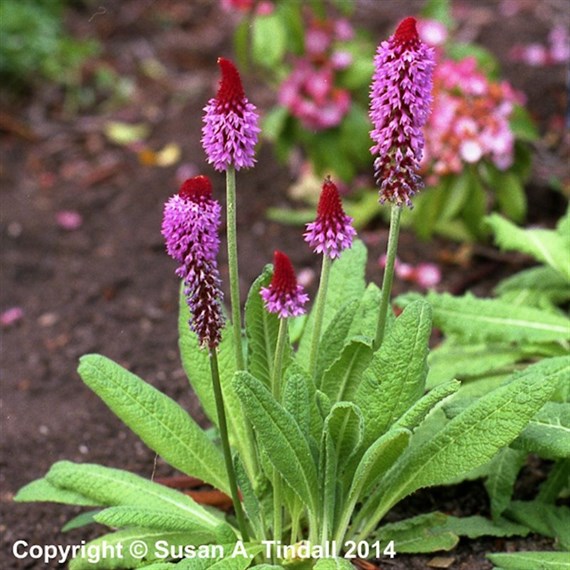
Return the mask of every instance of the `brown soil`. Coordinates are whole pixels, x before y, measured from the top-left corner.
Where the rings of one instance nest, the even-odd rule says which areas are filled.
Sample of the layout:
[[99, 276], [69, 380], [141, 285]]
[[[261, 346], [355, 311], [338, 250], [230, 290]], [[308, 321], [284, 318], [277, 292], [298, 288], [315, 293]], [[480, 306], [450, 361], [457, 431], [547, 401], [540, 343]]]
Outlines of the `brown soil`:
[[[147, 142], [154, 150], [174, 141], [181, 146], [183, 163], [192, 163], [213, 178], [217, 195], [222, 196], [224, 180], [205, 164], [200, 144], [201, 110], [217, 82], [216, 56], [231, 55], [231, 18], [220, 11], [215, 0], [128, 0], [90, 8], [77, 9], [69, 14], [70, 25], [78, 36], [99, 38], [104, 52], [85, 72], [85, 82], [92, 84], [94, 69], [104, 62], [137, 85], [129, 100], [107, 111], [101, 102], [74, 116], [64, 114], [61, 91], [48, 86], [4, 104], [0, 119], [2, 160], [1, 262], [0, 311], [17, 305], [24, 309], [24, 319], [2, 331], [2, 429], [0, 465], [2, 524], [0, 567], [7, 569], [40, 568], [39, 563], [15, 561], [10, 548], [17, 538], [36, 544], [76, 544], [101, 532], [100, 527], [61, 534], [59, 528], [79, 509], [48, 504], [13, 504], [12, 497], [23, 484], [42, 476], [53, 462], [63, 459], [120, 467], [148, 477], [172, 475], [172, 470], [151, 452], [82, 384], [75, 371], [79, 355], [96, 352], [108, 355], [181, 403], [199, 421], [204, 421], [181, 368], [177, 351], [177, 282], [172, 261], [165, 255], [160, 230], [162, 204], [177, 189], [176, 166], [161, 168], [140, 165], [134, 150], [111, 144], [101, 133], [108, 119], [148, 123], [153, 129]], [[262, 146], [258, 167], [240, 176], [238, 216], [242, 287], [244, 293], [278, 247], [290, 253], [296, 268], [316, 266], [298, 230], [267, 221], [263, 214], [269, 206], [287, 205], [286, 189], [294, 179], [287, 168], [277, 164], [268, 145]], [[544, 137], [539, 146], [540, 157], [529, 191], [531, 222], [550, 224], [561, 213], [561, 198], [547, 187], [548, 175], [564, 168], [562, 151], [556, 146], [561, 137], [551, 130], [551, 116], [564, 114], [564, 71], [561, 66], [545, 69], [506, 64], [506, 76], [529, 95], [529, 107], [540, 123]], [[561, 1], [542, 2], [543, 9], [533, 13], [533, 3], [520, 1], [531, 8], [501, 23], [495, 2], [464, 2], [470, 16], [462, 26], [466, 38], [480, 41], [501, 57], [514, 42], [544, 41], [553, 22], [568, 14]], [[500, 277], [520, 268], [524, 260], [500, 255], [484, 246], [476, 248], [467, 268], [447, 264], [441, 290], [487, 294]], [[456, 515], [487, 514], [487, 498], [479, 482], [421, 493], [399, 506], [398, 517], [439, 509]], [[492, 567], [483, 556], [488, 551], [552, 549], [551, 541], [533, 535], [524, 539], [462, 541], [458, 549], [444, 555], [452, 559], [451, 569], [482, 570]], [[360, 1], [357, 16], [377, 37], [384, 37], [396, 21], [422, 3]], [[422, 244], [409, 234], [403, 234], [400, 257], [406, 261], [442, 261], [441, 253], [456, 254], [459, 246], [440, 240]], [[386, 245], [387, 229], [380, 225], [367, 233], [371, 251], [370, 278], [379, 281], [380, 273], [376, 261]], [[433, 556], [399, 556], [380, 567], [402, 569], [426, 568]], [[270, 107], [273, 96], [251, 76], [245, 77], [246, 89], [261, 109]], [[77, 210], [84, 222], [76, 231], [65, 231], [54, 221], [57, 211]], [[153, 79], [141, 72], [141, 62], [153, 58], [161, 62], [167, 72]], [[549, 467], [539, 463], [537, 477], [526, 478], [522, 493], [530, 496]], [[227, 284], [227, 266], [223, 253], [220, 260], [222, 276]], [[396, 283], [396, 293], [406, 286]]]

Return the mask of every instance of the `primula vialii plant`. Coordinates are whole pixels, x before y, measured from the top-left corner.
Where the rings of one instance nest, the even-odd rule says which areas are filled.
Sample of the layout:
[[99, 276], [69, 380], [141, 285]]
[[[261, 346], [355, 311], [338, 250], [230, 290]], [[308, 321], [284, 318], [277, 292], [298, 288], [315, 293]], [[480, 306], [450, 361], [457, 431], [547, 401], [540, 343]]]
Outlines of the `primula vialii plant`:
[[177, 403], [119, 365], [100, 355], [84, 355], [78, 368], [82, 379], [145, 443], [175, 469], [231, 496], [234, 505], [228, 512], [202, 506], [187, 495], [131, 473], [92, 464], [56, 463], [43, 478], [23, 487], [16, 501], [52, 501], [89, 507], [71, 526], [97, 522], [113, 530], [76, 550], [69, 568], [145, 568], [149, 570], [244, 570], [253, 565], [318, 569], [351, 568], [350, 559], [394, 557], [399, 553], [452, 549], [461, 536], [525, 534], [527, 528], [503, 518], [470, 517], [469, 522], [437, 512], [394, 523], [381, 524], [393, 506], [420, 488], [453, 483], [485, 465], [515, 440], [546, 402], [563, 392], [569, 369], [568, 359], [556, 356], [528, 366], [478, 398], [462, 399], [459, 412], [445, 416], [438, 408], [457, 393], [461, 384], [452, 377], [426, 390], [432, 307], [422, 298], [411, 299], [397, 318], [391, 309], [390, 296], [401, 209], [410, 205], [421, 184], [418, 171], [423, 145], [422, 127], [429, 113], [433, 54], [418, 38], [414, 18], [407, 18], [378, 50], [371, 90], [372, 149], [381, 202], [391, 202], [392, 215], [383, 288], [365, 282], [366, 251], [344, 210], [335, 181], [325, 178], [315, 218], [303, 234], [309, 248], [323, 260], [320, 281], [313, 309], [287, 254], [279, 250], [251, 287], [243, 313], [239, 302], [235, 171], [254, 166], [258, 129], [255, 107], [248, 101], [237, 68], [227, 59], [219, 58], [222, 78], [217, 95], [206, 105], [202, 140], [209, 164], [226, 173], [227, 233], [231, 311], [225, 317], [217, 261], [221, 207], [208, 177], [189, 178], [165, 205], [162, 229], [168, 254], [178, 263], [176, 274], [182, 282], [180, 301], [180, 348], [183, 366], [214, 430], [204, 431]]

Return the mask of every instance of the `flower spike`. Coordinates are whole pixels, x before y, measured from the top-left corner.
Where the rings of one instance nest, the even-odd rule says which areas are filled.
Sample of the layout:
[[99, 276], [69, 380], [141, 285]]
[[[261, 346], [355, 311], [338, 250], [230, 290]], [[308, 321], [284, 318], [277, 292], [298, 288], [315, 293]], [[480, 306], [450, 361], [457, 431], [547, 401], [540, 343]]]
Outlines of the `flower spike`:
[[221, 205], [212, 198], [212, 184], [206, 176], [198, 176], [185, 181], [177, 194], [171, 197], [165, 204], [162, 228], [168, 254], [180, 264], [175, 274], [183, 280], [185, 287], [184, 291], [191, 314], [190, 327], [197, 335], [202, 347], [215, 348], [221, 340], [221, 332], [224, 322], [221, 306], [222, 294], [219, 274], [216, 258], [219, 247], [218, 231], [220, 223]]
[[265, 303], [266, 308], [269, 312], [278, 314], [279, 318], [284, 318], [302, 315], [306, 312], [304, 306], [309, 298], [302, 286], [298, 284], [294, 270], [290, 260], [288, 256], [280, 251], [274, 251], [274, 270], [272, 279], [270, 285], [261, 289], [260, 293]]
[[351, 247], [356, 232], [352, 226], [352, 218], [345, 214], [337, 187], [328, 176], [324, 181], [317, 209], [317, 216], [315, 221], [307, 224], [304, 239], [316, 253], [322, 253], [332, 259], [338, 258], [343, 250]]
[[205, 108], [204, 123], [202, 130], [202, 144], [207, 156], [208, 163], [212, 164], [217, 171], [226, 171], [231, 165], [237, 170], [253, 167], [255, 161], [255, 147], [260, 129], [257, 124], [259, 119], [255, 106], [246, 98], [238, 70], [230, 60], [219, 57], [218, 62], [222, 76], [216, 97], [209, 100]]
[[409, 17], [402, 21], [393, 36], [379, 45], [374, 61], [375, 69], [371, 89], [370, 117], [374, 127], [370, 134], [374, 143], [370, 152], [377, 157], [374, 162], [375, 176], [380, 188], [380, 202], [389, 201], [399, 206], [404, 203], [411, 207], [411, 197], [422, 188], [422, 181], [417, 173], [422, 156], [424, 141], [422, 129], [427, 119], [431, 102], [432, 74], [435, 65], [433, 49], [421, 42], [417, 31], [415, 18]]

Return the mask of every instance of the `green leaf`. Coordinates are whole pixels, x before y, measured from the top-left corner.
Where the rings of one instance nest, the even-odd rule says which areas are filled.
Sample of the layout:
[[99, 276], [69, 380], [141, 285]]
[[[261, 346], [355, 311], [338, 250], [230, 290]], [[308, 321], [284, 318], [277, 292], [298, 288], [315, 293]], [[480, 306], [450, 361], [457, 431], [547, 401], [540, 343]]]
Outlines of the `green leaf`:
[[478, 343], [460, 344], [454, 339], [446, 341], [429, 353], [428, 357], [429, 371], [427, 381], [427, 386], [432, 387], [455, 378], [462, 380], [479, 377], [490, 372], [497, 371], [509, 366], [525, 358], [526, 354], [521, 348], [514, 346], [506, 346], [502, 344]]
[[[269, 312], [265, 309], [260, 293], [261, 287], [267, 287], [272, 277], [272, 265], [267, 265], [260, 276], [256, 279], [251, 288], [245, 305], [245, 326], [248, 343], [247, 360], [249, 372], [255, 377], [263, 382], [266, 386], [270, 386], [273, 365], [279, 328], [279, 319], [277, 315]], [[283, 371], [286, 367], [291, 354], [287, 350], [284, 356]]]
[[[369, 283], [360, 301], [347, 336], [350, 339], [359, 338], [371, 345], [373, 344], [377, 325], [380, 305], [381, 291], [374, 283]], [[393, 323], [394, 319], [390, 314], [388, 317], [387, 328], [389, 330]]]
[[564, 490], [570, 487], [570, 460], [562, 460], [564, 461], [559, 461], [554, 464], [549, 475], [545, 482], [541, 486], [539, 492], [536, 498], [539, 501], [546, 503], [554, 503]]
[[262, 120], [262, 131], [264, 138], [270, 141], [274, 141], [280, 137], [285, 126], [289, 114], [287, 108], [280, 106], [276, 106], [266, 113]]
[[410, 407], [400, 418], [396, 423], [395, 426], [413, 430], [420, 425], [429, 414], [434, 411], [437, 405], [442, 403], [447, 398], [453, 395], [459, 390], [461, 383], [456, 380], [440, 384], [431, 390]]
[[506, 513], [510, 518], [527, 526], [533, 531], [549, 537], [556, 538], [562, 548], [566, 549], [570, 549], [570, 508], [566, 506], [557, 506], [541, 502], [536, 501], [513, 501], [507, 510]]
[[[365, 278], [365, 269], [367, 252], [365, 247], [360, 240], [354, 240], [352, 248], [344, 251], [339, 259], [335, 260], [331, 267], [322, 330], [326, 331], [338, 309], [350, 300], [362, 298], [366, 287]], [[303, 335], [300, 342], [296, 360], [305, 367], [308, 363], [315, 315], [313, 310], [308, 318]]]
[[102, 504], [80, 493], [59, 488], [48, 481], [44, 478], [30, 482], [20, 489], [15, 496], [13, 500], [16, 502], [50, 502], [73, 505], [86, 506], [97, 506]]
[[[161, 531], [136, 528], [131, 528], [104, 535], [87, 543], [69, 563], [69, 570], [93, 570], [94, 566], [93, 559], [89, 557], [92, 552], [108, 553], [102, 561], [106, 570], [112, 570], [140, 568], [154, 561], [159, 560], [160, 552], [156, 553], [156, 545], [158, 541], [163, 541], [170, 546], [184, 546], [188, 544], [188, 533], [168, 533]], [[133, 556], [130, 551], [130, 545], [137, 542], [139, 550], [145, 546], [148, 553], [143, 559]], [[120, 556], [114, 553], [121, 552]]]
[[[344, 479], [350, 481], [350, 487], [340, 518], [338, 526], [339, 531], [343, 532], [347, 527], [357, 502], [371, 493], [378, 482], [392, 466], [407, 446], [411, 435], [409, 431], [401, 428], [395, 428], [380, 437], [366, 449], [354, 472], [349, 472]], [[377, 492], [368, 499], [368, 505], [375, 505], [377, 501]], [[365, 518], [368, 510], [365, 505], [360, 514]], [[342, 541], [342, 535], [336, 539]]]
[[338, 311], [325, 331], [320, 341], [317, 357], [316, 375], [319, 379], [327, 368], [329, 368], [338, 357], [347, 342], [347, 338], [359, 304], [358, 299], [353, 299], [340, 307]]
[[363, 420], [361, 412], [358, 407], [351, 402], [337, 402], [332, 408], [324, 423], [324, 429], [333, 443], [337, 459], [337, 472], [339, 476], [345, 464], [349, 463], [352, 455], [361, 443], [363, 432]]
[[524, 106], [520, 105], [514, 105], [510, 120], [510, 126], [511, 130], [517, 139], [521, 141], [532, 142], [539, 139], [539, 132], [531, 116]]
[[334, 402], [345, 400], [352, 400], [361, 382], [362, 376], [364, 372], [367, 368], [373, 356], [373, 350], [369, 344], [360, 339], [355, 339], [346, 345], [338, 357], [328, 369], [323, 374], [319, 388]]
[[319, 558], [314, 566], [314, 570], [354, 570], [354, 568], [350, 561], [344, 558]]
[[394, 504], [412, 492], [423, 487], [445, 484], [487, 462], [503, 447], [509, 444], [522, 430], [553, 393], [560, 380], [570, 369], [570, 361], [566, 358], [552, 358], [530, 366], [520, 373], [514, 374], [511, 381], [483, 397], [451, 420], [438, 432], [420, 446], [411, 446], [404, 454], [383, 480], [383, 495], [366, 527], [369, 531]]
[[570, 458], [570, 404], [566, 403], [548, 402], [537, 414], [521, 434], [513, 443], [513, 447], [538, 454], [542, 457], [550, 459], [559, 459]]
[[548, 551], [540, 552], [536, 551], [534, 552], [529, 551], [525, 552], [487, 554], [487, 558], [496, 565], [500, 565], [503, 570], [566, 570], [570, 569], [570, 560], [567, 552], [552, 552]]
[[508, 171], [504, 172], [499, 172], [496, 181], [497, 185], [495, 190], [500, 211], [506, 215], [507, 217], [515, 222], [520, 223], [525, 219], [527, 212], [527, 202], [522, 181], [520, 177], [513, 172]]
[[211, 514], [189, 497], [179, 492], [165, 487], [128, 472], [92, 464], [76, 464], [66, 461], [61, 461], [54, 464], [46, 475], [47, 481], [55, 486], [82, 494], [101, 505], [112, 506], [129, 506], [163, 510], [193, 519], [205, 529], [216, 531], [220, 524], [220, 520]]
[[[495, 299], [480, 299], [468, 294], [462, 297], [454, 297], [446, 293], [440, 294], [430, 291], [426, 297], [433, 309], [434, 326], [441, 329], [448, 336], [456, 335], [473, 343], [479, 341], [502, 341], [520, 343], [524, 341], [535, 342], [563, 341], [570, 333], [570, 319], [544, 310], [520, 307], [514, 312], [512, 305]], [[407, 303], [404, 295], [397, 299], [400, 304]]]
[[80, 528], [95, 523], [94, 515], [100, 511], [98, 510], [92, 510], [94, 511], [83, 512], [69, 520], [61, 529], [63, 533]]
[[427, 368], [428, 341], [431, 333], [431, 309], [425, 301], [420, 300], [409, 305], [395, 321], [379, 350], [375, 354], [363, 376], [355, 398], [364, 415], [365, 421], [365, 433], [364, 446], [368, 445], [382, 434], [423, 395]]
[[518, 293], [529, 290], [544, 296], [550, 300], [553, 304], [560, 304], [566, 301], [570, 298], [570, 291], [568, 287], [568, 281], [559, 273], [550, 267], [535, 267], [520, 272], [508, 278], [501, 281], [495, 289], [495, 293], [499, 295], [504, 295], [508, 293]]
[[252, 38], [252, 54], [255, 61], [264, 66], [270, 68], [281, 62], [283, 58], [287, 45], [287, 32], [280, 16], [276, 11], [272, 14], [264, 16], [256, 16], [253, 21]]
[[460, 542], [457, 534], [447, 530], [442, 530], [442, 525], [448, 517], [442, 513], [437, 512], [424, 515], [421, 515], [394, 523], [390, 523], [382, 526], [376, 531], [374, 538], [380, 539], [383, 543], [393, 540], [398, 553], [425, 553], [443, 550], [447, 551], [452, 549]]
[[486, 479], [484, 484], [490, 499], [492, 516], [495, 520], [502, 515], [510, 502], [517, 476], [526, 459], [526, 453], [506, 447], [499, 452], [492, 460], [489, 467], [489, 474]]
[[317, 511], [318, 495], [317, 472], [308, 443], [292, 415], [284, 409], [273, 397], [262, 383], [246, 372], [237, 372], [234, 381], [235, 389], [252, 424], [257, 435], [258, 440], [265, 450], [268, 458], [288, 484], [307, 505], [309, 509], [314, 515]]
[[509, 251], [514, 250], [530, 255], [539, 261], [545, 263], [560, 273], [566, 280], [570, 282], [570, 253], [569, 240], [554, 230], [536, 229], [523, 230], [495, 213], [486, 218], [486, 222], [494, 231], [496, 244], [503, 250]]
[[458, 535], [474, 539], [486, 536], [502, 537], [519, 536], [527, 536], [530, 530], [525, 526], [517, 524], [505, 519], [499, 519], [492, 521], [481, 516], [459, 517], [451, 516], [447, 516], [441, 527], [443, 530], [450, 531]]
[[207, 530], [197, 521], [190, 517], [162, 509], [126, 506], [117, 506], [105, 509], [94, 515], [94, 521], [112, 528], [134, 527], [161, 530], [166, 531], [187, 531], [191, 533], [194, 541], [205, 542], [214, 540], [215, 536], [211, 530]]
[[91, 388], [125, 424], [129, 427], [153, 450], [160, 455], [171, 465], [185, 473], [199, 478], [226, 492], [230, 491], [221, 453], [204, 432], [180, 406], [170, 398], [114, 362], [100, 355], [88, 355], [81, 358], [78, 371], [85, 384]]
[[283, 407], [292, 415], [304, 436], [308, 438], [311, 431], [311, 396], [309, 392], [309, 387], [305, 377], [301, 374], [293, 373], [288, 376], [284, 386], [283, 397]]
[[449, 29], [453, 23], [451, 12], [451, 4], [450, 0], [427, 0], [422, 8], [421, 13], [423, 18], [436, 20], [444, 24]]

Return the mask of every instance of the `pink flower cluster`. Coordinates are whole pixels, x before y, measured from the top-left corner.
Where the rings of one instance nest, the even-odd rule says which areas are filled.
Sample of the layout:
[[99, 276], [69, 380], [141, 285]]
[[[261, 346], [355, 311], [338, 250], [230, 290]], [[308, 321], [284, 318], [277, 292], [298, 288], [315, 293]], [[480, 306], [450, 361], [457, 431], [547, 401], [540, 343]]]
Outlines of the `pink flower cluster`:
[[267, 15], [272, 13], [274, 8], [273, 3], [269, 1], [256, 2], [255, 0], [222, 0], [221, 3], [223, 9], [229, 12], [236, 10], [242, 12], [249, 12], [255, 8], [257, 15]]
[[549, 33], [547, 45], [536, 43], [514, 45], [509, 54], [511, 61], [524, 63], [536, 67], [564, 64], [568, 64], [570, 60], [570, 36], [565, 25], [560, 25], [554, 27]]
[[314, 130], [321, 130], [333, 127], [339, 124], [350, 108], [351, 101], [349, 92], [335, 85], [335, 73], [351, 65], [352, 57], [350, 53], [336, 49], [336, 43], [351, 40], [353, 33], [352, 28], [347, 20], [339, 19], [337, 20], [313, 20], [309, 23], [305, 38], [305, 55], [295, 60], [292, 71], [281, 85], [279, 95], [279, 103], [287, 108], [291, 114], [300, 120], [304, 127]]
[[[401, 280], [416, 284], [423, 289], [430, 289], [435, 287], [441, 281], [442, 277], [441, 271], [439, 267], [432, 263], [423, 262], [415, 266], [402, 262], [396, 257], [394, 269], [396, 276]], [[386, 264], [386, 255], [382, 255], [379, 260], [379, 264], [383, 269]]]
[[422, 164], [429, 174], [428, 182], [434, 184], [442, 175], [461, 172], [465, 163], [475, 163], [484, 158], [488, 158], [501, 170], [509, 168], [513, 162], [514, 142], [515, 137], [510, 128], [509, 121], [515, 104], [523, 102], [522, 95], [518, 93], [506, 82], [493, 82], [477, 69], [477, 61], [470, 57], [459, 61], [443, 60], [436, 68], [434, 74], [433, 106], [425, 131], [426, 146]]

